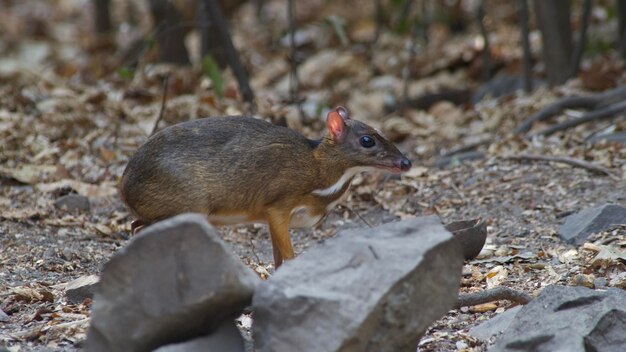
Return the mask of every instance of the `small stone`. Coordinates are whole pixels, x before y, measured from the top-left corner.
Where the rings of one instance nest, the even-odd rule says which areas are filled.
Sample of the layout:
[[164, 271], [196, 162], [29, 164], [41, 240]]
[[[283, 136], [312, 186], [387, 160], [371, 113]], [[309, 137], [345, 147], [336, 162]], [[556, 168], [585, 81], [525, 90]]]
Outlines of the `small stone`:
[[43, 258], [46, 259], [52, 259], [56, 257], [56, 253], [54, 249], [52, 248], [48, 248], [44, 251], [43, 256]]
[[469, 347], [467, 343], [464, 341], [457, 341], [455, 344], [457, 350], [464, 350], [468, 348]]
[[99, 279], [97, 275], [89, 275], [80, 277], [68, 283], [65, 288], [65, 292], [67, 301], [72, 304], [78, 304], [83, 303], [85, 299], [89, 298], [93, 298]]
[[591, 289], [595, 288], [593, 275], [577, 274], [572, 278], [571, 283], [574, 286], [583, 286]]
[[604, 231], [617, 224], [622, 224], [626, 219], [626, 208], [615, 204], [604, 204], [599, 206], [586, 209], [576, 214], [568, 216], [558, 230], [558, 234], [561, 238], [569, 243], [580, 245], [584, 243], [591, 234]]
[[7, 322], [11, 319], [10, 318], [1, 308], [0, 310], [0, 322]]
[[72, 249], [65, 247], [61, 252], [61, 256], [64, 260], [69, 261], [73, 260], [75, 255], [74, 251]]
[[606, 288], [608, 284], [608, 280], [604, 277], [594, 278], [594, 286], [599, 289]]
[[54, 204], [56, 208], [60, 210], [64, 210], [68, 212], [86, 212], [90, 210], [90, 203], [89, 198], [78, 194], [70, 194], [59, 197]]

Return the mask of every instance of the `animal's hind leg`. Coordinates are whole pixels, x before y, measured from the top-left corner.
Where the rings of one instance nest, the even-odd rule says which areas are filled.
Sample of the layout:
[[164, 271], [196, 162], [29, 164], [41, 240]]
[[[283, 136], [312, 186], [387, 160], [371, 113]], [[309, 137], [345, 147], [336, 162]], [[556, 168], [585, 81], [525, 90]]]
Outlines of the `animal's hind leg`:
[[148, 225], [149, 224], [141, 220], [138, 219], [131, 222], [131, 233], [134, 235], [139, 232], [142, 228]]

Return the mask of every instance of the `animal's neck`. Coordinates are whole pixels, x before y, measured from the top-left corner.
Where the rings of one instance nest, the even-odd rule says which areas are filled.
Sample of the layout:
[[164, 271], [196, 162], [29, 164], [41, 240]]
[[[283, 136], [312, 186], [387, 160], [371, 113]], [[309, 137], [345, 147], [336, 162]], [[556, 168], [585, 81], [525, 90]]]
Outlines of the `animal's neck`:
[[355, 173], [358, 172], [357, 168], [339, 152], [333, 141], [328, 138], [324, 138], [315, 149], [313, 155], [319, 166], [319, 178], [318, 187], [312, 193], [319, 196], [330, 196], [339, 193], [345, 192], [346, 186], [352, 179]]

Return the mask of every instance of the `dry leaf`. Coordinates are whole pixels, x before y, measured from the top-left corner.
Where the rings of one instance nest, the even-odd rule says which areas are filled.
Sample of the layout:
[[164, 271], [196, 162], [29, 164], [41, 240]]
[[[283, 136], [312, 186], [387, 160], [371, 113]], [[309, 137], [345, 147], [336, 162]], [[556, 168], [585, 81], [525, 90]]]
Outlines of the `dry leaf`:
[[486, 275], [487, 289], [493, 288], [499, 286], [508, 279], [508, 270], [501, 265], [498, 265], [490, 270]]

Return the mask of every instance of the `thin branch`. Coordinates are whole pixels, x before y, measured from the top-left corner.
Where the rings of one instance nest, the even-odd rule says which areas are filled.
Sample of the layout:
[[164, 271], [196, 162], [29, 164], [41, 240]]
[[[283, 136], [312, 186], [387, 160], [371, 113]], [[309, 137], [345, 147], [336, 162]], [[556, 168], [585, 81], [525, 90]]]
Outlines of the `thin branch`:
[[408, 90], [409, 82], [413, 72], [413, 67], [415, 59], [415, 53], [417, 45], [417, 39], [418, 27], [416, 22], [414, 22], [411, 27], [411, 33], [409, 49], [409, 54], [406, 65], [403, 69], [402, 73], [403, 77], [403, 106], [406, 106], [409, 99], [409, 94]]
[[251, 250], [252, 253], [256, 260], [257, 264], [262, 265], [262, 262], [256, 252], [256, 246], [255, 246], [253, 241], [251, 237], [248, 237]]
[[477, 19], [479, 26], [480, 30], [484, 43], [482, 54], [482, 77], [485, 82], [489, 80], [491, 75], [490, 47], [489, 42], [487, 30], [484, 23], [485, 13], [485, 4], [486, 0], [481, 0], [478, 7], [477, 14]]
[[508, 300], [520, 304], [526, 304], [532, 300], [532, 296], [524, 292], [515, 290], [507, 287], [500, 286], [492, 289], [470, 294], [459, 294], [456, 307], [458, 308], [462, 307], [488, 303], [493, 301], [502, 300]]
[[162, 88], [163, 90], [160, 111], [158, 117], [154, 124], [152, 131], [151, 130], [150, 136], [154, 135], [158, 129], [158, 126], [160, 122], [163, 118], [165, 109], [166, 107], [167, 95], [169, 83], [169, 75], [170, 74], [166, 75], [163, 81]]
[[218, 33], [222, 47], [224, 48], [227, 60], [237, 80], [243, 97], [246, 102], [251, 103], [254, 101], [254, 94], [249, 83], [248, 75], [239, 58], [238, 52], [234, 46], [229, 33], [227, 23], [217, 0], [204, 0], [206, 10], [211, 23], [215, 25], [215, 29]]
[[362, 221], [370, 228], [373, 228], [373, 226], [361, 216], [358, 212], [347, 206], [342, 204], [338, 206], [340, 207], [347, 210], [353, 214], [354, 215], [355, 215]]
[[567, 164], [573, 166], [582, 168], [603, 174], [615, 179], [619, 179], [616, 175], [607, 168], [599, 165], [588, 162], [582, 160], [564, 156], [557, 156], [535, 155], [522, 154], [522, 155], [505, 156], [504, 159], [513, 160], [545, 161], [552, 162]]
[[579, 33], [579, 38], [575, 48], [574, 53], [572, 65], [572, 71], [571, 78], [577, 75], [579, 70], [586, 42], [587, 35], [593, 0], [584, 0], [583, 4], [582, 19], [581, 27]]
[[529, 39], [529, 25], [528, 27], [529, 12], [527, 0], [519, 0], [519, 11], [520, 31], [523, 54], [522, 62], [523, 64], [523, 75], [522, 75], [524, 91], [527, 93], [531, 92], [533, 88], [532, 79], [532, 58]]
[[290, 99], [292, 103], [297, 102], [299, 93], [299, 79], [298, 72], [296, 47], [295, 36], [295, 28], [296, 28], [294, 15], [295, 7], [294, 0], [288, 0], [288, 21], [289, 37], [290, 51], [289, 55], [290, 69], [289, 89], [290, 93]]
[[385, 107], [386, 111], [391, 111], [405, 108], [409, 108], [427, 110], [433, 105], [441, 101], [447, 101], [457, 105], [468, 103], [470, 101], [472, 90], [468, 89], [448, 89], [439, 92], [429, 93], [413, 98], [409, 98], [405, 101], [400, 101], [390, 104]]
[[488, 138], [483, 138], [470, 143], [453, 148], [448, 151], [440, 156], [445, 157], [450, 157], [460, 153], [471, 151], [481, 146], [490, 144], [494, 141], [492, 137], [486, 137]]
[[374, 0], [375, 2], [375, 18], [376, 24], [375, 35], [370, 44], [371, 45], [375, 45], [378, 40], [382, 31], [382, 29], [384, 25], [384, 15], [381, 0]]

